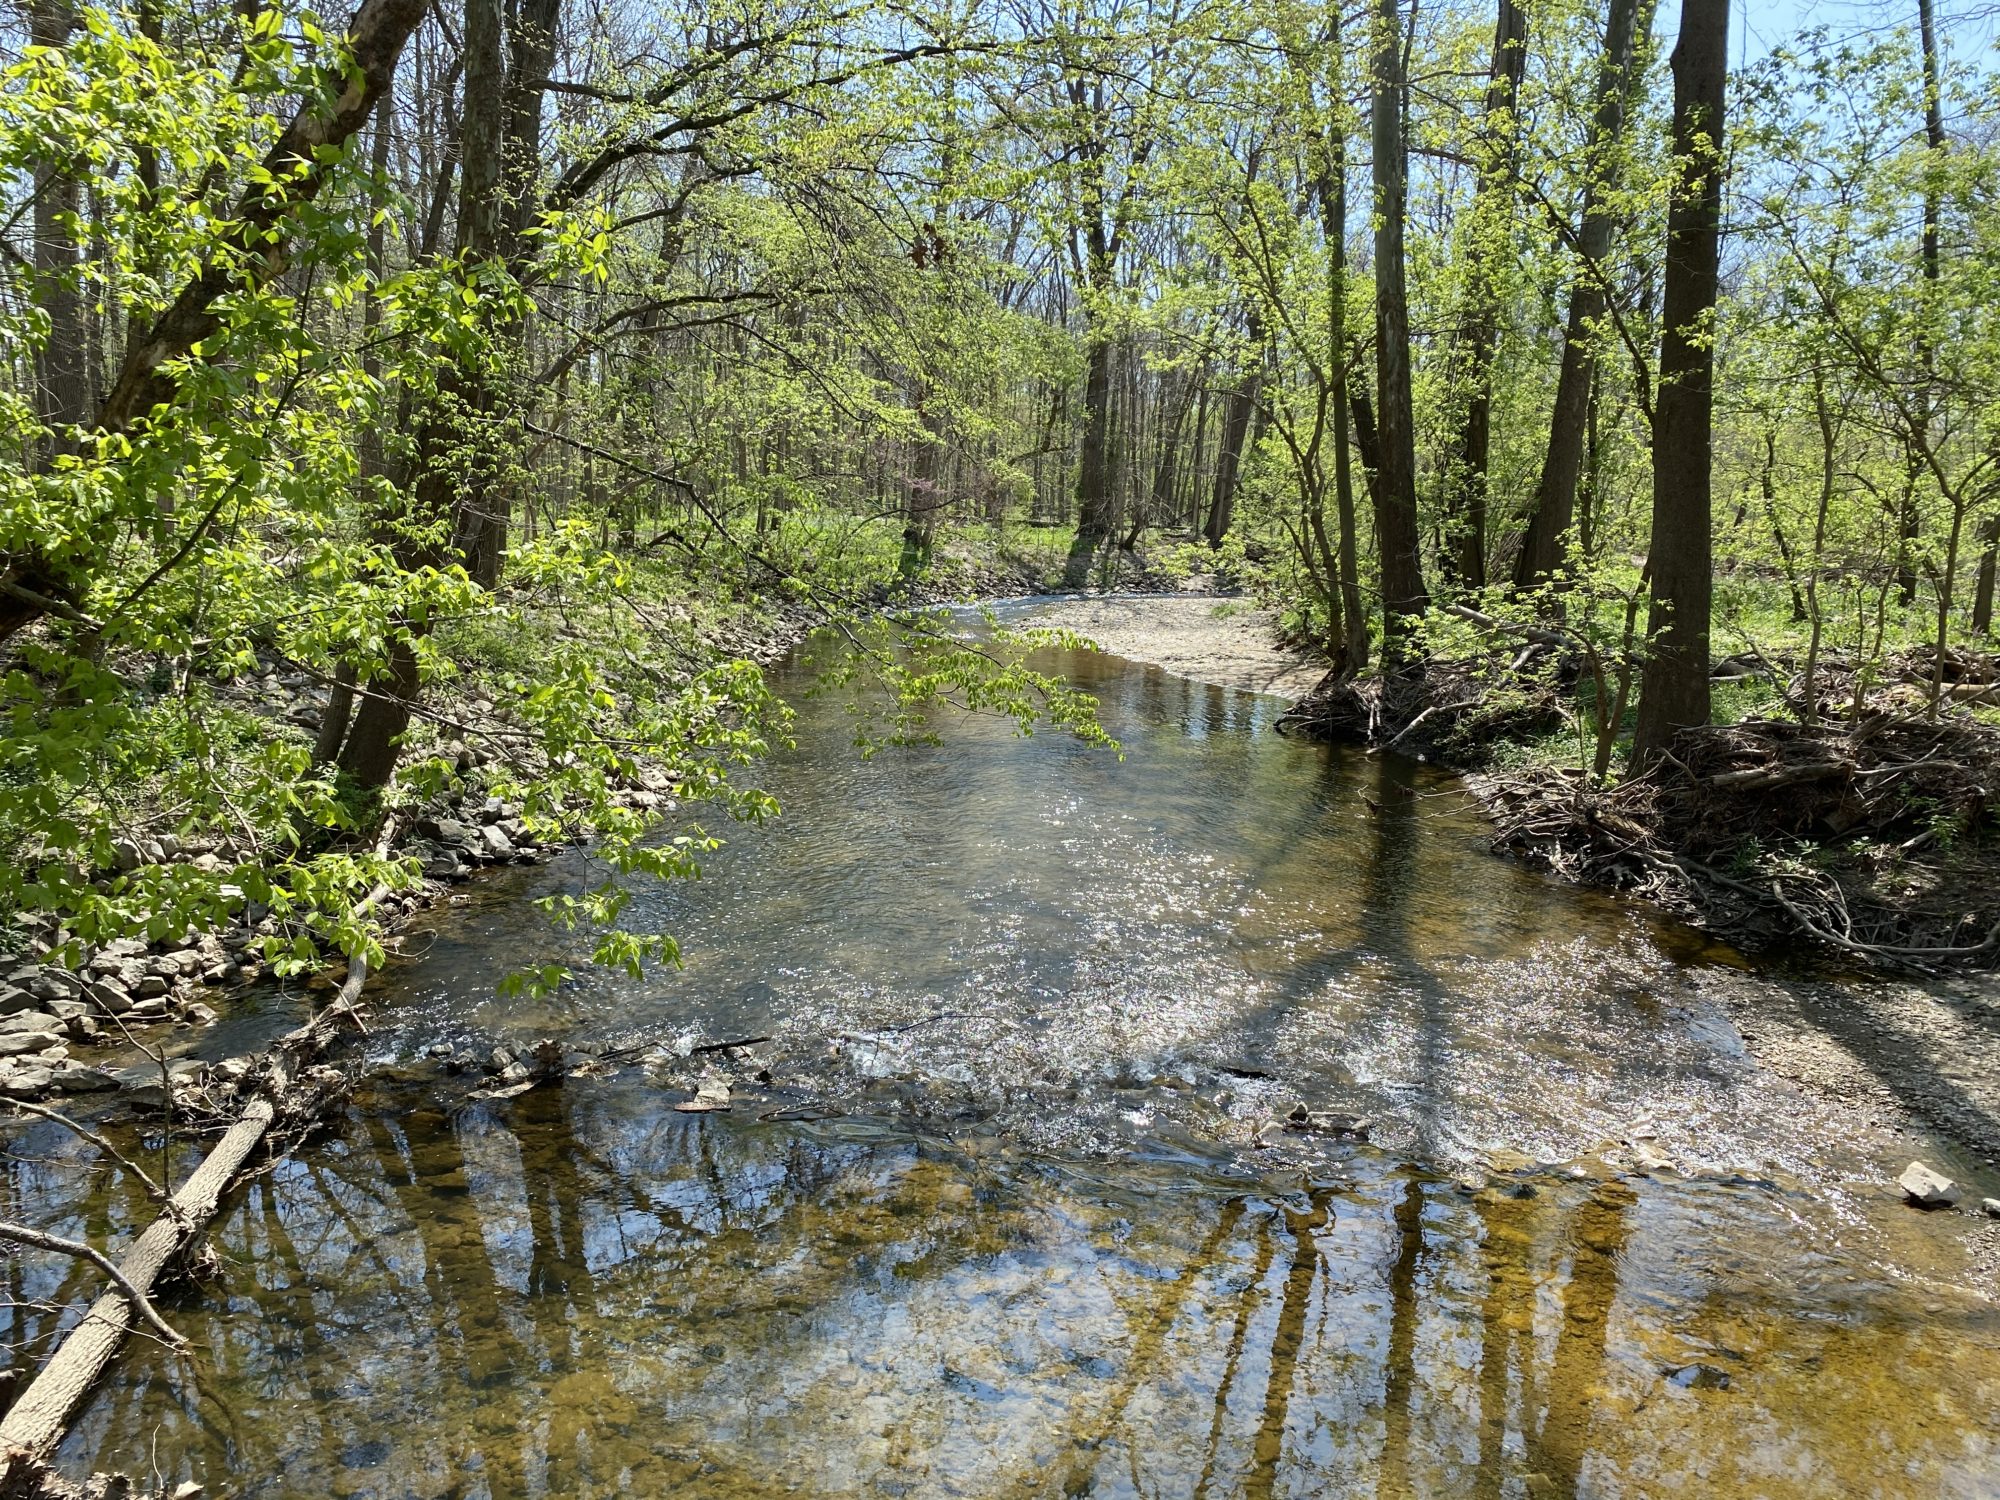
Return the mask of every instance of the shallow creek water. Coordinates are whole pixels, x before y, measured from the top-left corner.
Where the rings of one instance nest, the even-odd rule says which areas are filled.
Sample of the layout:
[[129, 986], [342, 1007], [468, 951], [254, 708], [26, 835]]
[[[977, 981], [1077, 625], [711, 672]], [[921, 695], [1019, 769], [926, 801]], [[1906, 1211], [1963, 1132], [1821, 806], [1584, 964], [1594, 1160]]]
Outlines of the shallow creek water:
[[[185, 1362], [141, 1346], [125, 1355], [63, 1451], [61, 1463], [196, 1477], [239, 1496], [1292, 1496], [1993, 1495], [2000, 1492], [2000, 1316], [1968, 1276], [1983, 1221], [1905, 1209], [1887, 1183], [1917, 1153], [1980, 1180], [1981, 1165], [1795, 1090], [1749, 1057], [1733, 1019], [1786, 984], [1612, 900], [1558, 886], [1488, 854], [1479, 818], [1451, 781], [1402, 762], [1291, 743], [1272, 730], [1282, 704], [1097, 656], [1054, 659], [1096, 692], [1125, 759], [980, 719], [940, 718], [943, 745], [856, 758], [840, 702], [802, 701], [798, 749], [772, 767], [783, 820], [735, 835], [701, 881], [649, 894], [641, 917], [681, 936], [687, 968], [637, 982], [596, 976], [538, 1005], [495, 998], [500, 975], [560, 947], [525, 901], [582, 876], [576, 860], [489, 880], [383, 983], [374, 1047], [392, 1063], [430, 1046], [552, 1036], [637, 1049], [615, 1074], [468, 1104], [461, 1084], [392, 1068], [337, 1131], [239, 1193], [214, 1234], [225, 1274], [170, 1308], [201, 1349]], [[136, 1194], [79, 1190], [87, 1150], [51, 1129], [17, 1143], [7, 1214], [114, 1241], [150, 1212]], [[1366, 1144], [1270, 1130], [1297, 1102], [1373, 1117]], [[74, 1268], [11, 1260], [16, 1303], [83, 1286]], [[736, 1075], [731, 1113], [675, 1113], [706, 1064]], [[756, 1036], [750, 1053], [688, 1054], [706, 1042]], [[14, 1312], [14, 1337], [47, 1332], [37, 1313]]]

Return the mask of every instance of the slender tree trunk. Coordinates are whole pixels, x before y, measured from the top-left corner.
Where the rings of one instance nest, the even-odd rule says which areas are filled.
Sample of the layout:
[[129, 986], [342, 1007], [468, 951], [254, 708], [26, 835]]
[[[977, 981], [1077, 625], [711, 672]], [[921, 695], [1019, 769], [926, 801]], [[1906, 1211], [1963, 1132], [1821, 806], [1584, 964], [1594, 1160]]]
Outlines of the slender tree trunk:
[[[371, 383], [380, 381], [382, 368], [376, 341], [381, 323], [380, 285], [386, 275], [386, 205], [381, 194], [387, 178], [394, 112], [392, 88], [385, 90], [377, 105], [371, 145], [371, 170], [375, 180], [370, 202], [372, 210], [367, 239], [369, 277], [362, 294], [362, 370]], [[361, 435], [359, 459], [363, 477], [384, 473], [383, 421], [377, 420]], [[386, 398], [379, 409], [386, 413], [389, 408]]]
[[1653, 578], [1649, 638], [1633, 752], [1634, 767], [1644, 769], [1666, 751], [1677, 732], [1710, 721], [1709, 652], [1712, 594], [1712, 409], [1714, 353], [1710, 336], [1717, 297], [1729, 0], [1683, 0], [1679, 36], [1672, 59], [1674, 90], [1672, 199], [1669, 206], [1658, 393], [1653, 437], [1654, 497], [1649, 564]]
[[1516, 147], [1514, 116], [1526, 62], [1526, 15], [1513, 0], [1498, 0], [1492, 66], [1486, 99], [1481, 160], [1466, 254], [1470, 294], [1460, 373], [1466, 390], [1449, 467], [1446, 523], [1450, 535], [1447, 556], [1459, 582], [1472, 589], [1484, 588], [1490, 453], [1493, 368], [1500, 318], [1500, 267], [1507, 258], [1499, 242], [1511, 227]]
[[1182, 482], [1187, 497], [1183, 513], [1187, 530], [1194, 531], [1201, 522], [1201, 480], [1206, 470], [1210, 397], [1210, 382], [1205, 368], [1197, 372], [1200, 387], [1197, 400], [1192, 444], [1184, 478]]
[[1378, 0], [1374, 44], [1372, 143], [1375, 206], [1376, 346], [1379, 457], [1376, 476], [1376, 529], [1381, 558], [1385, 655], [1396, 658], [1428, 604], [1421, 566], [1416, 490], [1415, 435], [1404, 241], [1406, 201], [1403, 52], [1400, 0]]
[[[1927, 305], [1919, 321], [1918, 351], [1925, 378], [1917, 399], [1920, 431], [1911, 435], [1911, 468], [1916, 471], [1924, 465], [1920, 454], [1932, 448], [1936, 401], [1934, 321], [1939, 309], [1938, 293], [1941, 281], [1941, 200], [1935, 175], [1946, 147], [1941, 98], [1941, 71], [1933, 0], [1918, 0], [1921, 64], [1924, 87], [1924, 129], [1930, 160], [1926, 166], [1923, 194], [1920, 258]], [[1921, 529], [1921, 516], [1916, 501], [1915, 483], [1907, 487], [1899, 521], [1898, 586], [1905, 607], [1915, 602], [1919, 580], [1914, 553]]]
[[[86, 338], [83, 303], [78, 284], [79, 251], [72, 228], [81, 202], [78, 179], [53, 164], [35, 171], [33, 268], [35, 298], [50, 324], [48, 337], [38, 354], [36, 376], [36, 415], [44, 426], [54, 429], [43, 444], [42, 461], [74, 450], [70, 430], [84, 422], [86, 405]], [[72, 0], [37, 0], [31, 13], [31, 35], [37, 46], [66, 50], [74, 17]]]
[[1983, 553], [1977, 576], [1970, 625], [1972, 634], [1991, 637], [1993, 630], [1996, 573], [2000, 573], [2000, 513], [1987, 520], [1981, 531]]
[[1767, 428], [1764, 435], [1765, 456], [1760, 475], [1760, 494], [1767, 523], [1771, 528], [1785, 574], [1792, 601], [1792, 618], [1794, 623], [1804, 623], [1808, 618], [1807, 606], [1801, 589], [1796, 562], [1777, 507], [1775, 476], [1777, 434], [1775, 428]]
[[1246, 310], [1246, 338], [1253, 362], [1243, 373], [1226, 406], [1218, 454], [1214, 486], [1204, 534], [1211, 548], [1219, 548], [1233, 521], [1233, 508], [1243, 459], [1262, 382], [1265, 331], [1259, 311], [1254, 304]]
[[[1347, 141], [1344, 127], [1337, 113], [1329, 127], [1326, 181], [1322, 184], [1321, 201], [1329, 280], [1328, 313], [1330, 399], [1334, 450], [1334, 482], [1338, 541], [1337, 564], [1343, 631], [1335, 658], [1335, 667], [1352, 676], [1366, 667], [1370, 654], [1371, 634], [1359, 587], [1357, 520], [1353, 480], [1350, 424], [1351, 370], [1347, 332], [1348, 257], [1347, 252]], [[1339, 47], [1338, 13], [1335, 9], [1333, 45]]]
[[1373, 406], [1364, 381], [1358, 383], [1352, 378], [1356, 361], [1349, 361], [1345, 371], [1349, 384], [1349, 407], [1353, 425], [1353, 443], [1362, 463], [1364, 478], [1372, 507], [1379, 511], [1381, 502], [1379, 496], [1380, 447]]
[[1815, 410], [1821, 442], [1821, 481], [1816, 509], [1812, 554], [1805, 585], [1810, 631], [1803, 671], [1801, 719], [1809, 725], [1819, 722], [1818, 666], [1824, 631], [1824, 618], [1817, 589], [1824, 557], [1827, 524], [1834, 496], [1838, 433], [1826, 396], [1823, 370], [1814, 369]]
[[[560, 16], [560, 0], [525, 0], [512, 12], [507, 32], [509, 57], [501, 106], [503, 116], [494, 251], [512, 264], [521, 258], [540, 169], [540, 141], [545, 81], [553, 63], [555, 32]], [[490, 589], [498, 585], [512, 508], [512, 491], [504, 484], [488, 484], [477, 498], [466, 553], [467, 569], [473, 580]], [[507, 329], [509, 343], [519, 338], [521, 329]]]
[[1571, 290], [1558, 384], [1550, 420], [1548, 443], [1514, 577], [1516, 587], [1531, 588], [1550, 580], [1562, 562], [1565, 536], [1573, 522], [1578, 484], [1585, 457], [1586, 431], [1595, 371], [1595, 325], [1604, 315], [1606, 304], [1601, 280], [1617, 223], [1612, 201], [1620, 179], [1620, 140], [1633, 95], [1643, 73], [1636, 65], [1642, 39], [1650, 27], [1654, 0], [1610, 0], [1604, 53], [1597, 80], [1597, 108], [1591, 131], [1589, 175], [1576, 247], [1578, 266]]

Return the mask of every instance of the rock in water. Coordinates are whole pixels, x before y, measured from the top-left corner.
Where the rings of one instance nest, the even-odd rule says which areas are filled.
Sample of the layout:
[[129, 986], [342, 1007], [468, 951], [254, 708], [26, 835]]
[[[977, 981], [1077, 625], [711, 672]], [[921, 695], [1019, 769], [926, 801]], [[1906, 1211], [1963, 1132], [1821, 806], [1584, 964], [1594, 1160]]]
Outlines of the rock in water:
[[674, 1110], [685, 1113], [727, 1112], [731, 1107], [731, 1079], [715, 1069], [705, 1069], [694, 1097], [676, 1104]]
[[1927, 1209], [1948, 1208], [1956, 1202], [1957, 1196], [1954, 1184], [1922, 1161], [1912, 1161], [1897, 1180], [1909, 1202], [1916, 1206]]

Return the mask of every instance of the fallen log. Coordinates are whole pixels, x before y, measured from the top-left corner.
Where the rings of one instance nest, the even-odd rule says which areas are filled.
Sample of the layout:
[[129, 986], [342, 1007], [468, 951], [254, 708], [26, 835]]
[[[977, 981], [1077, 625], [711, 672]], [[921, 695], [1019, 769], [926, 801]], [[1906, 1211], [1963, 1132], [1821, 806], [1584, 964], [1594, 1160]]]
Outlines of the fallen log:
[[[218, 1143], [116, 1265], [116, 1289], [100, 1297], [45, 1362], [32, 1383], [0, 1421], [0, 1496], [7, 1500], [44, 1493], [48, 1462], [84, 1401], [122, 1345], [135, 1316], [152, 1314], [149, 1300], [155, 1281], [193, 1245], [219, 1210], [223, 1196], [275, 1125], [299, 1127], [300, 1119], [318, 1115], [330, 1090], [293, 1085], [307, 1083], [300, 1070], [331, 1043], [343, 1018], [359, 1023], [358, 1001], [368, 973], [366, 958], [358, 951], [349, 958], [348, 974], [333, 1001], [304, 1025], [283, 1036], [266, 1059], [259, 1081], [262, 1091], [247, 1101]], [[389, 887], [379, 884], [356, 909], [365, 913], [386, 895]]]
[[[0, 1496], [31, 1494], [80, 1405], [120, 1347], [135, 1317], [134, 1305], [121, 1290], [102, 1295], [60, 1345], [0, 1423]], [[198, 1236], [218, 1209], [223, 1192], [249, 1158], [274, 1118], [275, 1110], [269, 1099], [252, 1100], [234, 1125], [117, 1265], [124, 1282], [145, 1298], [162, 1271]]]

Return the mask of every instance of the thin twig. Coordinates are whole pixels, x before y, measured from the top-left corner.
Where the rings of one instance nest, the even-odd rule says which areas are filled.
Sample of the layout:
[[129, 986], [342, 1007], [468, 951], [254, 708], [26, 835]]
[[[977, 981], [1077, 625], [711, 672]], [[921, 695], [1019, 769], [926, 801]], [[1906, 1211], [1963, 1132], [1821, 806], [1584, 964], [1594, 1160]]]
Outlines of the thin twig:
[[149, 1301], [113, 1262], [93, 1247], [81, 1241], [71, 1240], [7, 1221], [0, 1221], [0, 1237], [33, 1247], [64, 1254], [88, 1261], [104, 1273], [130, 1302], [135, 1310], [171, 1347], [184, 1347], [187, 1340], [163, 1320]]
[[146, 1171], [124, 1155], [105, 1137], [63, 1114], [45, 1106], [22, 1099], [8, 1101], [16, 1108], [60, 1124], [97, 1148], [142, 1183], [150, 1196], [156, 1199], [164, 1199], [167, 1195], [159, 1185]]

